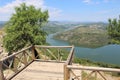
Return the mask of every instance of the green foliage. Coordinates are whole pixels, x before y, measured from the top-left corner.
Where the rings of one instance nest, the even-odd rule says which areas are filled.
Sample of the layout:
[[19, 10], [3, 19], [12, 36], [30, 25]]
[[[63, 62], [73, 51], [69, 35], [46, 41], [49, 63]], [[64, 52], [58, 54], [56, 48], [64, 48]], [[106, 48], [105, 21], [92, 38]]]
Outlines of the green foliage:
[[41, 28], [43, 24], [47, 22], [49, 15], [48, 17], [48, 12], [47, 10], [42, 12], [41, 9], [37, 9], [33, 6], [32, 5], [30, 6], [26, 6], [26, 4], [24, 3], [19, 6], [21, 7], [16, 7], [15, 10], [15, 12], [10, 19], [5, 28], [6, 34], [4, 38], [3, 44], [6, 50], [10, 52], [16, 51], [26, 46], [28, 46], [33, 44], [42, 45], [40, 44], [45, 44], [46, 42], [46, 34]]
[[[48, 48], [49, 51], [51, 51], [49, 52], [47, 50], [43, 49], [36, 50], [39, 52], [37, 53], [43, 53], [44, 56], [46, 56], [52, 60], [55, 60], [55, 58], [56, 56], [57, 60], [59, 58], [61, 58], [61, 60], [65, 60], [63, 61], [67, 60], [68, 55], [69, 53], [70, 52], [65, 49], [62, 49], [58, 48], [60, 49], [56, 48]], [[51, 52], [52, 53], [55, 57], [53, 57], [50, 53]], [[40, 52], [40, 51], [41, 51], [42, 52]]]
[[81, 26], [82, 27], [78, 27], [71, 30], [65, 31], [67, 32], [60, 33], [54, 36], [55, 39], [63, 40], [69, 42], [71, 44], [73, 44], [77, 46], [87, 47], [91, 48], [95, 48], [103, 46], [108, 44], [108, 36], [105, 30], [97, 28], [98, 27]]
[[120, 44], [120, 17], [117, 21], [117, 19], [111, 19], [107, 20], [109, 21], [109, 24], [107, 28], [109, 37], [111, 38], [111, 42], [110, 43], [116, 44]]
[[89, 66], [96, 66], [110, 68], [119, 68], [120, 70], [120, 66], [118, 65], [110, 64], [99, 62], [95, 62], [87, 59], [81, 58], [79, 58], [75, 57], [74, 59], [74, 63], [78, 63], [82, 65]]

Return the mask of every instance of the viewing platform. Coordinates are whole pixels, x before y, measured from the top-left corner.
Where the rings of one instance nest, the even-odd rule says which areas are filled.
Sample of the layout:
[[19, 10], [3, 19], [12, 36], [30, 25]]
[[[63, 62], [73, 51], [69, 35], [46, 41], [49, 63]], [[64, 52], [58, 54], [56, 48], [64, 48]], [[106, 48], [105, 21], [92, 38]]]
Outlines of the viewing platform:
[[63, 66], [64, 68], [64, 63], [50, 62], [43, 62], [39, 61], [35, 61], [31, 64], [19, 74], [15, 76], [12, 80], [63, 80], [64, 78], [64, 74], [63, 76], [64, 72], [64, 70]]
[[73, 63], [74, 57], [74, 46], [42, 46], [37, 45], [33, 46], [30, 46], [26, 48], [22, 49], [22, 50], [12, 54], [13, 55], [8, 56], [0, 61], [0, 80], [120, 80], [120, 76], [114, 77], [116, 76], [112, 76], [112, 73], [120, 73], [120, 69], [107, 68], [99, 67], [82, 66], [78, 64]]

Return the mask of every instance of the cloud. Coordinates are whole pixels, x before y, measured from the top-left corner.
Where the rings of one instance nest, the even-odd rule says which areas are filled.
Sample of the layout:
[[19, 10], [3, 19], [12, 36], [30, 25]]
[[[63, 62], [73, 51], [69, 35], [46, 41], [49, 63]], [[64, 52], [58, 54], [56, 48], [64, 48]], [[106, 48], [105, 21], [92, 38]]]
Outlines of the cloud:
[[13, 1], [9, 3], [8, 3], [5, 5], [1, 7], [0, 8], [0, 20], [5, 21], [9, 19], [12, 13], [14, 13], [14, 9], [15, 7], [20, 5], [20, 4], [24, 2], [25, 3], [27, 4], [25, 5], [33, 5], [37, 8], [40, 7], [44, 7], [44, 3], [43, 0], [17, 0]]
[[84, 0], [82, 1], [86, 4], [93, 4], [91, 5], [95, 4], [99, 4], [101, 2], [97, 1], [89, 0]]
[[62, 10], [60, 10], [56, 8], [49, 8], [49, 10], [50, 14], [48, 15], [52, 16], [52, 20], [54, 18], [57, 18], [61, 16], [62, 14]]
[[42, 8], [42, 10], [46, 10], [47, 9], [49, 11], [50, 17], [56, 17], [60, 15], [61, 11], [61, 10], [51, 7], [47, 6], [44, 4], [44, 0], [15, 0], [11, 2], [6, 4], [7, 5], [5, 5], [1, 7], [0, 8], [0, 21], [4, 21], [9, 20], [9, 19], [12, 14], [13, 12], [14, 14], [14, 9], [15, 7], [20, 5], [20, 4], [24, 2], [25, 3], [27, 4], [25, 5], [29, 5], [27, 6], [32, 5], [33, 5], [37, 8]]
[[91, 5], [95, 4], [106, 3], [110, 2], [110, 0], [109, 0], [84, 0], [82, 1], [86, 4], [93, 4]]
[[91, 3], [91, 0], [83, 0], [84, 3]]

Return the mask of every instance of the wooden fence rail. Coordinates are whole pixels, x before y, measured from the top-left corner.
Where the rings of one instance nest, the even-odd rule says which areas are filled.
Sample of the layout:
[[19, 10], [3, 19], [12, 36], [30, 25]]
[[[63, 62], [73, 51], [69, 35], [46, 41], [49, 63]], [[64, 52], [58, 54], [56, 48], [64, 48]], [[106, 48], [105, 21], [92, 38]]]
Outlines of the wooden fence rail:
[[74, 46], [72, 46], [72, 49], [71, 49], [66, 62], [64, 65], [64, 80], [69, 80], [70, 76], [70, 72], [68, 68], [67, 67], [68, 65], [72, 65], [72, 62], [74, 58], [73, 59], [74, 55]]
[[[94, 72], [95, 74], [95, 79], [97, 80], [97, 74], [98, 74], [103, 78], [101, 79], [107, 80], [105, 76], [101, 73], [106, 72], [115, 72], [120, 73], [120, 69], [106, 68], [95, 67], [83, 66], [74, 66], [72, 65], [74, 57], [74, 46], [46, 46], [34, 45], [36, 46], [31, 46], [23, 49], [17, 52], [12, 54], [13, 55], [8, 56], [0, 61], [0, 80], [9, 80], [11, 79], [19, 73], [33, 62], [33, 61], [38, 60], [51, 62], [52, 61], [61, 62], [65, 62], [64, 67], [64, 80], [70, 80], [71, 78], [77, 80], [89, 80], [89, 78]], [[81, 71], [86, 70], [91, 71], [87, 76], [83, 78], [78, 78], [83, 76], [79, 75], [76, 75], [76, 73], [74, 73], [74, 70], [79, 70]], [[68, 50], [66, 51], [68, 52], [63, 52], [65, 51]], [[67, 58], [64, 57], [66, 56]], [[65, 48], [66, 50], [64, 50]]]
[[[72, 74], [73, 76], [70, 75], [69, 79], [68, 80], [71, 78], [74, 80], [74, 79], [77, 80], [91, 80], [89, 78], [93, 75], [91, 74], [96, 74], [92, 77], [94, 77], [94, 80], [99, 80], [99, 79], [98, 79], [97, 75], [101, 76], [101, 78], [100, 80], [101, 80], [101, 79], [106, 80], [110, 80], [108, 79], [106, 79], [108, 78], [103, 75], [103, 72], [113, 72], [120, 73], [120, 69], [109, 68], [97, 67], [83, 66], [79, 66], [67, 65], [67, 69], [69, 70], [69, 74]], [[80, 75], [76, 75], [74, 72], [74, 70], [80, 70], [81, 71], [88, 70], [85, 72], [89, 71], [90, 73], [87, 73], [87, 76], [83, 78], [82, 75], [82, 74], [80, 71], [81, 74]], [[92, 72], [90, 72], [90, 71], [91, 71]], [[110, 75], [110, 74], [109, 73], [109, 75]]]
[[[71, 50], [72, 46], [42, 46], [37, 45], [33, 46], [30, 46], [21, 50], [17, 52], [12, 54], [12, 55], [6, 57], [0, 61], [0, 80], [10, 80], [14, 77], [24, 69], [28, 66], [34, 61], [40, 59], [38, 60], [47, 61], [54, 61], [65, 62], [62, 60], [65, 60], [66, 61], [64, 57], [67, 53], [67, 56], [69, 55], [69, 50]], [[67, 52], [64, 53], [65, 50], [63, 49], [67, 49]]]
[[34, 47], [33, 46], [29, 46], [29, 47], [23, 49], [15, 53], [14, 53], [11, 55], [4, 58], [0, 61], [0, 80], [9, 80], [19, 73], [20, 72], [32, 62], [33, 62], [34, 58], [33, 57], [34, 53], [32, 53], [34, 49]]
[[35, 48], [38, 54], [37, 57], [39, 57], [41, 59], [46, 61], [47, 60], [52, 60], [61, 61], [65, 60], [66, 61], [68, 56], [70, 52], [68, 51], [71, 51], [72, 47], [73, 46], [43, 46], [35, 45]]
[[[73, 66], [72, 63], [74, 56], [74, 46], [72, 46], [72, 48], [66, 62], [64, 65], [64, 80], [90, 80], [89, 77], [94, 73], [95, 73], [94, 78], [96, 80], [98, 80], [97, 74], [100, 74], [98, 75], [102, 77], [101, 78], [105, 80], [109, 80], [110, 79], [106, 79], [106, 77], [101, 73], [106, 72], [111, 72], [120, 73], [120, 69], [106, 68], [95, 67], [83, 66]], [[82, 78], [83, 77], [81, 72], [84, 70], [90, 71], [92, 72], [88, 73], [88, 75], [86, 77]], [[81, 74], [80, 75], [76, 75], [76, 72], [75, 74], [73, 70], [80, 70], [79, 74], [80, 72]], [[93, 80], [92, 78], [91, 80]]]

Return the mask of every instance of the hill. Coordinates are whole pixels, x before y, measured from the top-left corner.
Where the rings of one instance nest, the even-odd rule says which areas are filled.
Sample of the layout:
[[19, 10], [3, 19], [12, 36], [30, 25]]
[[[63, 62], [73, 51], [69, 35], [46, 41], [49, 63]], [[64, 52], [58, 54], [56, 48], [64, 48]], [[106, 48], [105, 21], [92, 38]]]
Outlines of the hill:
[[78, 25], [78, 23], [72, 22], [67, 22], [53, 21], [49, 21], [48, 23], [43, 26], [43, 30], [49, 34], [60, 32], [61, 32], [74, 26]]
[[67, 32], [60, 33], [54, 36], [55, 39], [57, 39], [69, 42], [71, 44], [77, 45], [78, 46], [87, 47], [94, 48], [103, 46], [108, 44], [109, 38], [108, 40], [108, 36], [106, 30], [104, 30], [105, 28], [100, 26], [99, 24], [99, 26], [94, 24], [94, 25], [85, 26], [81, 26], [71, 30], [65, 31]]

